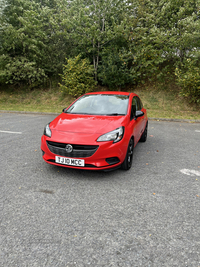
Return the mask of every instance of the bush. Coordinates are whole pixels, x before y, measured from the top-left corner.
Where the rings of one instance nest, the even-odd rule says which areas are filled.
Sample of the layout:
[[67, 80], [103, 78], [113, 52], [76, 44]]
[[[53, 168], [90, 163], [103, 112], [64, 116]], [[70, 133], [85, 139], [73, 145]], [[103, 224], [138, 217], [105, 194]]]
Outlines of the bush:
[[93, 91], [94, 88], [96, 83], [95, 84], [94, 77], [94, 69], [92, 65], [91, 67], [89, 60], [87, 59], [81, 59], [80, 55], [76, 56], [78, 57], [67, 59], [67, 65], [64, 65], [63, 73], [62, 78], [63, 83], [62, 85], [60, 84], [63, 94], [64, 95], [68, 94], [77, 97], [85, 93]]
[[47, 78], [45, 74], [44, 70], [37, 67], [35, 62], [29, 62], [26, 58], [20, 57], [12, 58], [8, 58], [4, 59], [2, 56], [0, 59], [0, 68], [2, 69], [0, 72], [0, 81], [4, 82], [8, 84], [20, 85], [21, 84], [26, 84], [30, 87], [38, 86], [39, 84], [44, 83], [45, 79]]
[[190, 103], [191, 102], [196, 103], [200, 103], [200, 74], [199, 70], [200, 66], [199, 60], [189, 58], [183, 62], [182, 66], [178, 68], [177, 66], [175, 73], [177, 77], [177, 82], [178, 84], [181, 88], [180, 94], [183, 96], [188, 98]]

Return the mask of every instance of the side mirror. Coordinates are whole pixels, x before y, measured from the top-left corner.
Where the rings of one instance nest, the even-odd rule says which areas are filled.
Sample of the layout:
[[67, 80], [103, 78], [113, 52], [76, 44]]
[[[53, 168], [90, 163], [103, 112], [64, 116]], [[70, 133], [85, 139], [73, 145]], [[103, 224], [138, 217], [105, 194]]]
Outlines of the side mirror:
[[136, 111], [135, 116], [136, 120], [139, 116], [140, 117], [144, 116], [144, 112], [140, 111]]
[[65, 108], [61, 111], [64, 112], [65, 112], [66, 108]]

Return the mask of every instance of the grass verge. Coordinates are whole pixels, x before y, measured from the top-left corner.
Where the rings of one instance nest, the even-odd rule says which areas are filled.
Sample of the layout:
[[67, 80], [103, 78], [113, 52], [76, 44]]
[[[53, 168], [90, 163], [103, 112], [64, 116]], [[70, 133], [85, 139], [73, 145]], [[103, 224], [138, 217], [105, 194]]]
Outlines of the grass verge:
[[[150, 86], [146, 86], [131, 88], [125, 90], [130, 91], [137, 93], [140, 97], [144, 105], [147, 110], [149, 117], [162, 118], [183, 119], [200, 120], [200, 107], [193, 105], [189, 104], [186, 100], [180, 97], [177, 88], [171, 85], [164, 89], [149, 85]], [[74, 98], [70, 96], [62, 97], [62, 93], [60, 92], [59, 88], [55, 88], [46, 90], [37, 89], [31, 91], [23, 89], [19, 90], [14, 90], [11, 88], [7, 88], [7, 89], [0, 91], [0, 110], [17, 111], [47, 112], [61, 113], [62, 109], [68, 106], [74, 99]]]
[[54, 89], [44, 90], [39, 89], [31, 90], [20, 90], [16, 91], [12, 90], [5, 90], [0, 92], [0, 110], [17, 111], [21, 111], [42, 112], [50, 112], [61, 113], [62, 109], [68, 106], [75, 98], [73, 98], [69, 96], [65, 98], [63, 98], [61, 93], [58, 88], [52, 88]]

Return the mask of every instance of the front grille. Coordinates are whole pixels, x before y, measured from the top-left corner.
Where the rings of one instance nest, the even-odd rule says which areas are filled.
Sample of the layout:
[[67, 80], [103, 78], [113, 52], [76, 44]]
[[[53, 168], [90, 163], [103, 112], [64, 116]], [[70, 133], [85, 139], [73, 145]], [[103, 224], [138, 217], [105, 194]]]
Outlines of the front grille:
[[67, 144], [63, 143], [59, 143], [55, 142], [47, 141], [47, 145], [50, 151], [55, 154], [58, 155], [66, 157], [75, 158], [84, 158], [92, 156], [95, 153], [99, 146], [95, 145], [75, 145], [71, 144], [73, 148], [73, 151], [69, 153], [65, 149]]

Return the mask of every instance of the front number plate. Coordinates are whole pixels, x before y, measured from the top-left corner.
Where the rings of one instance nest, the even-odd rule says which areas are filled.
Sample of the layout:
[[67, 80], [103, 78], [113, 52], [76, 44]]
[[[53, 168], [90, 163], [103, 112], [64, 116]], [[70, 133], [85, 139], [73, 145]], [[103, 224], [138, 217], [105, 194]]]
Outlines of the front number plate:
[[85, 161], [80, 159], [68, 158], [57, 156], [55, 158], [55, 162], [61, 164], [74, 166], [78, 166], [82, 167], [85, 166]]

